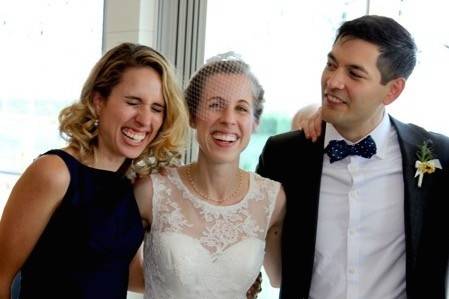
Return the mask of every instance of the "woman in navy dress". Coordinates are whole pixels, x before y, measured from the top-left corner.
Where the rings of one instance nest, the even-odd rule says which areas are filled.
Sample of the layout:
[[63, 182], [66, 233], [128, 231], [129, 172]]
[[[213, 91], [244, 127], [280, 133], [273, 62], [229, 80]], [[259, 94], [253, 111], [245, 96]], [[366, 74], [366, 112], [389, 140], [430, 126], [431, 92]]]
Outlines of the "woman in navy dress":
[[94, 67], [83, 87], [80, 100], [60, 112], [60, 131], [68, 142], [67, 148], [48, 151], [33, 162], [18, 180], [7, 202], [0, 223], [0, 299], [9, 299], [12, 280], [19, 270], [22, 277], [20, 298], [126, 298], [130, 262], [138, 250], [143, 238], [143, 229], [138, 208], [133, 195], [132, 185], [126, 174], [131, 171], [147, 175], [151, 170], [171, 162], [183, 140], [187, 119], [181, 93], [170, 65], [158, 52], [146, 46], [124, 43], [108, 51]]

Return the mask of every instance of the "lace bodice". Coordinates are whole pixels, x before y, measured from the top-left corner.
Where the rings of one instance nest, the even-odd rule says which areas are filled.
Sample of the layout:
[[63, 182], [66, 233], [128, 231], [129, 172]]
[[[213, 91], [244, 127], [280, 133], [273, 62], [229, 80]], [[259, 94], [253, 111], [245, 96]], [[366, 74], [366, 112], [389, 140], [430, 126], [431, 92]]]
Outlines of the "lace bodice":
[[170, 169], [167, 176], [152, 175], [153, 185], [152, 215], [153, 219], [151, 229], [145, 236], [144, 255], [145, 287], [145, 298], [164, 299], [174, 298], [179, 299], [241, 299], [246, 298], [246, 292], [256, 278], [262, 266], [265, 248], [265, 238], [279, 189], [280, 184], [253, 173], [250, 176], [250, 184], [248, 193], [239, 203], [228, 206], [217, 206], [206, 202], [192, 194], [182, 182], [176, 169]]

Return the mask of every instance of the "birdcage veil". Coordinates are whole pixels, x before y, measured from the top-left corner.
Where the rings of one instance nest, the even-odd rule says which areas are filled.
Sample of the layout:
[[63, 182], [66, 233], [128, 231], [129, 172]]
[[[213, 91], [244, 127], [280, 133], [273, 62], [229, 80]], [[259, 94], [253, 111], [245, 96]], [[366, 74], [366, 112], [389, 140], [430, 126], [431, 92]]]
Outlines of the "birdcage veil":
[[[245, 80], [249, 81], [251, 89], [251, 93], [253, 98], [253, 115], [258, 122], [263, 109], [264, 95], [264, 91], [261, 85], [249, 66], [238, 53], [232, 51], [216, 55], [206, 60], [205, 64], [197, 70], [189, 81], [185, 90], [185, 97], [189, 112], [191, 123], [200, 118], [205, 118], [210, 109], [224, 109], [228, 103], [226, 96], [221, 96], [232, 90], [246, 88], [248, 86], [240, 83]], [[202, 100], [204, 95], [206, 84], [211, 77], [219, 76], [220, 80], [219, 84], [214, 84], [213, 87], [207, 86], [209, 93], [211, 88], [214, 89], [211, 94], [216, 95], [218, 99], [213, 108], [206, 106]], [[227, 77], [238, 76], [239, 80], [227, 81]]]

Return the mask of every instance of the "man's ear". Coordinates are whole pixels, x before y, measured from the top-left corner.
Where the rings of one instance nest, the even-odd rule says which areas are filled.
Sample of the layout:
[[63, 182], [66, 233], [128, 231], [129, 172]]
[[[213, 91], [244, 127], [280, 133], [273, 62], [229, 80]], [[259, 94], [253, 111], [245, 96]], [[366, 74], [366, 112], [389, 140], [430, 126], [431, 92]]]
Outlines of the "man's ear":
[[95, 92], [94, 91], [93, 98], [93, 103], [94, 107], [97, 117], [100, 115], [102, 109], [103, 109], [105, 102], [105, 101], [104, 97], [99, 94], [101, 93]]
[[383, 101], [384, 105], [388, 105], [395, 101], [399, 96], [402, 92], [404, 90], [406, 81], [405, 78], [402, 77], [394, 79], [387, 83], [388, 89], [389, 89]]

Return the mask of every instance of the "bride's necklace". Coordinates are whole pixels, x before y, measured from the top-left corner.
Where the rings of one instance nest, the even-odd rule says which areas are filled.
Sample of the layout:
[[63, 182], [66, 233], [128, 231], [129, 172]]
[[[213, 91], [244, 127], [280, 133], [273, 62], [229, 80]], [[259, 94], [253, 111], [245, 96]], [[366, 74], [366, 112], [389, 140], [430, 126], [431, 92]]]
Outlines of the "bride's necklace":
[[[204, 193], [199, 190], [194, 181], [191, 172], [192, 165], [190, 165], [186, 167], [186, 173], [188, 180], [194, 191], [204, 199], [218, 203], [221, 203], [227, 200], [226, 199], [215, 199]], [[239, 168], [239, 176], [237, 188], [234, 189], [234, 190], [229, 197], [232, 200], [236, 198], [236, 197], [239, 193], [240, 192], [243, 181], [243, 173]]]

